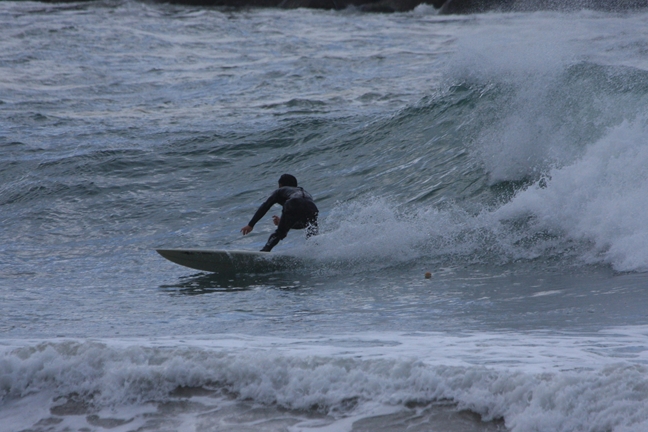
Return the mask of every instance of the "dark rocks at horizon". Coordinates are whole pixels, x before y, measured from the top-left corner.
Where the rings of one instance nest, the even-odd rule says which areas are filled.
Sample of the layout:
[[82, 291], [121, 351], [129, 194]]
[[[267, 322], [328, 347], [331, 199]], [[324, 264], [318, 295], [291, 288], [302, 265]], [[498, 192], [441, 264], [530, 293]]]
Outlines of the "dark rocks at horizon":
[[[269, 7], [291, 9], [302, 8], [336, 10], [340, 10], [350, 7], [355, 7], [364, 12], [380, 12], [385, 13], [410, 11], [422, 4], [428, 4], [439, 10], [439, 14], [447, 15], [454, 14], [470, 14], [490, 12], [529, 12], [545, 10], [570, 11], [585, 9], [613, 12], [619, 12], [644, 9], [648, 9], [648, 0], [498, 0], [152, 0], [161, 3], [167, 3], [200, 6], [242, 8]], [[79, 0], [40, 0], [49, 3], [58, 3], [75, 2]]]

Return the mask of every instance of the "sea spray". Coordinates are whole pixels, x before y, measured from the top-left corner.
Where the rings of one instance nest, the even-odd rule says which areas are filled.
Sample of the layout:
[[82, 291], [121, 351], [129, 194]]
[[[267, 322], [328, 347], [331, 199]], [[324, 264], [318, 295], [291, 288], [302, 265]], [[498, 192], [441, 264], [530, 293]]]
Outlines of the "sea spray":
[[644, 245], [648, 236], [646, 216], [648, 212], [648, 200], [644, 192], [648, 186], [648, 130], [644, 119], [631, 122], [624, 122], [619, 126], [611, 128], [603, 138], [588, 148], [582, 158], [570, 165], [550, 170], [546, 179], [521, 192], [510, 203], [495, 212], [502, 217], [518, 217], [525, 214], [531, 215], [538, 229], [560, 230], [568, 237], [593, 243], [593, 248], [583, 255], [584, 261], [609, 263], [618, 271], [646, 271], [648, 267], [648, 250]]

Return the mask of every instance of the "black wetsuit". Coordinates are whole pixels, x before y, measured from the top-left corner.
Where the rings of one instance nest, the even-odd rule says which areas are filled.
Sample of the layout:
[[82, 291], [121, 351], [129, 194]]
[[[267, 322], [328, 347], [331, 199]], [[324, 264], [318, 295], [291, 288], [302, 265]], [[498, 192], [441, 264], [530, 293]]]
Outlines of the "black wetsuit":
[[317, 234], [318, 228], [317, 222], [318, 210], [311, 195], [302, 188], [286, 186], [275, 190], [271, 196], [261, 205], [251, 220], [248, 225], [252, 227], [261, 219], [274, 204], [279, 204], [283, 206], [280, 222], [276, 230], [269, 238], [265, 246], [261, 251], [269, 251], [278, 244], [280, 240], [284, 239], [290, 229], [307, 229], [307, 237]]

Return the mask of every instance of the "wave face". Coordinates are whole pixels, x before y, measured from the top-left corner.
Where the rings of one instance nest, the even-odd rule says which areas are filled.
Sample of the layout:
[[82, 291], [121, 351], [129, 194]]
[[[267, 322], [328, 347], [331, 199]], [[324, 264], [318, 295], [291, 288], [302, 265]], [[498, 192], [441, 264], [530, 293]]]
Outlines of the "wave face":
[[358, 177], [352, 201], [337, 205], [326, 225], [331, 228], [322, 241], [335, 255], [347, 249], [350, 256], [404, 256], [412, 257], [413, 250], [419, 250], [417, 257], [434, 255], [443, 261], [507, 264], [521, 260], [567, 261], [572, 265], [609, 264], [617, 271], [645, 271], [648, 260], [644, 214], [648, 204], [642, 193], [646, 186], [646, 121], [647, 73], [638, 69], [581, 62], [546, 71], [535, 65], [523, 64], [522, 70], [501, 71], [502, 65], [471, 58], [470, 66], [455, 63], [453, 73], [472, 67], [480, 69], [478, 76], [468, 69], [462, 82], [425, 99], [373, 127], [363, 128], [361, 138], [351, 133], [338, 148], [352, 148], [348, 159], [343, 158], [344, 167], [354, 166], [344, 181]]

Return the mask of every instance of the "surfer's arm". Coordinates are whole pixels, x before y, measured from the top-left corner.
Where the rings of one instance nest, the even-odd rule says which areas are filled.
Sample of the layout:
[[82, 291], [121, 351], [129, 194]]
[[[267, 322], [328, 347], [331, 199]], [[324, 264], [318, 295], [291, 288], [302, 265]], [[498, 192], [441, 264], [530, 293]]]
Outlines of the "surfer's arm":
[[277, 190], [260, 206], [250, 221], [246, 226], [241, 229], [241, 232], [245, 235], [252, 231], [257, 222], [263, 217], [272, 206], [278, 202], [278, 194], [279, 190]]

